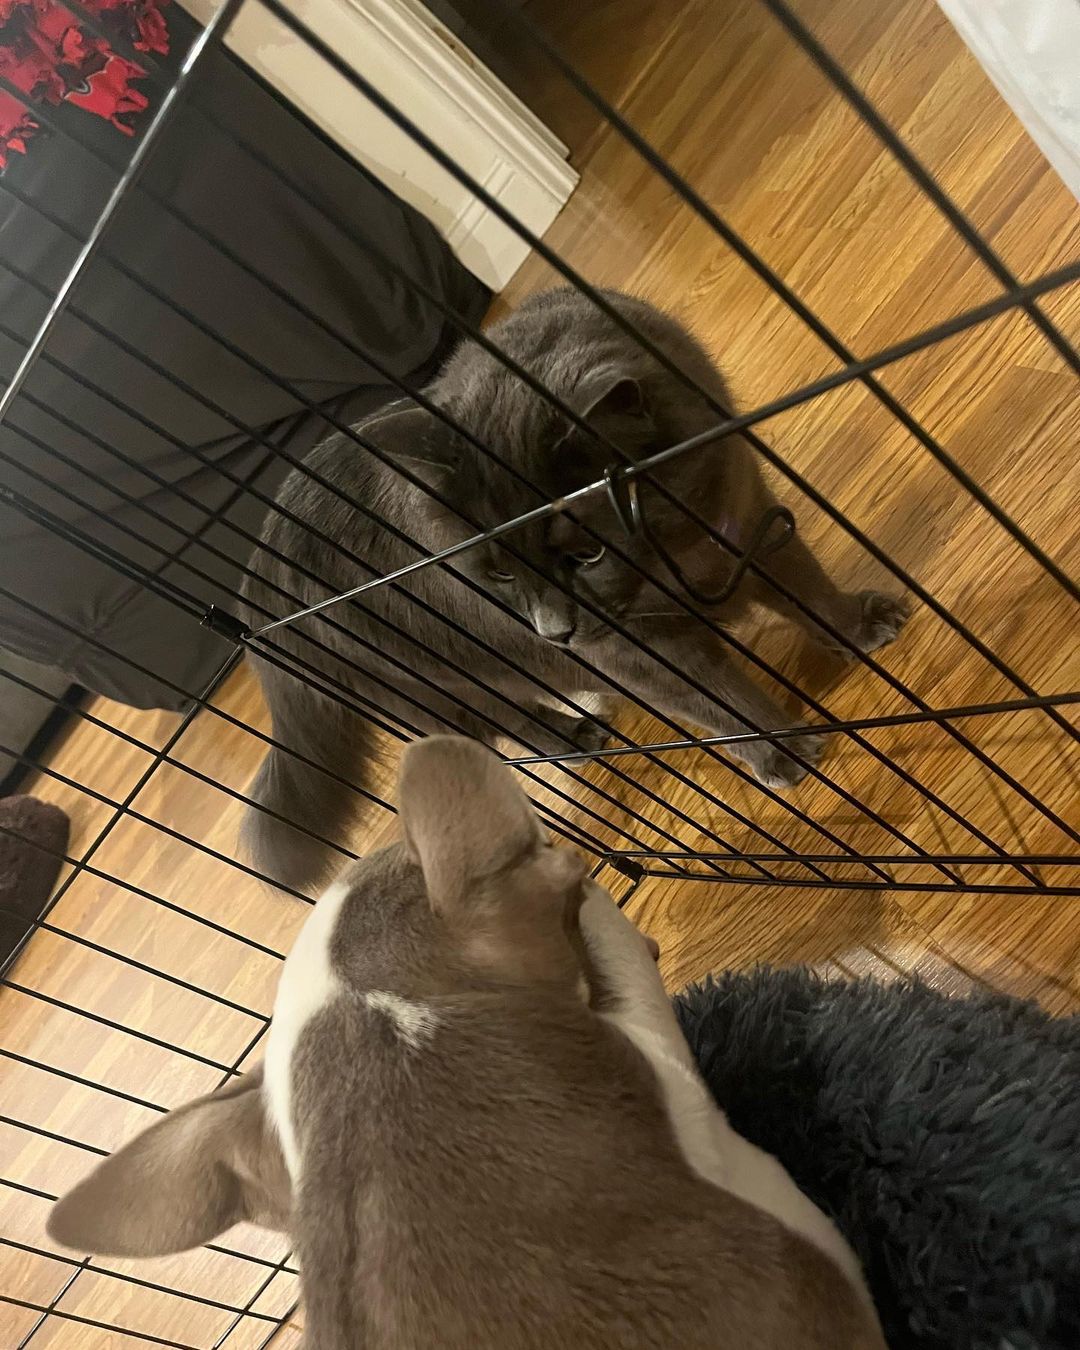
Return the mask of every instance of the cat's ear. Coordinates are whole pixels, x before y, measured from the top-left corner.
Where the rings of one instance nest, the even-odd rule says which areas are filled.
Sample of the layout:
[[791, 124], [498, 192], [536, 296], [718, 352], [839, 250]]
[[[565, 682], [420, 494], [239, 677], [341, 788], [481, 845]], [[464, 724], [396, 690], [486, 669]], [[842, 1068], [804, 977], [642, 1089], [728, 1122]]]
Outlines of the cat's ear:
[[453, 471], [452, 446], [447, 427], [432, 414], [419, 406], [404, 403], [396, 405], [358, 429], [358, 433], [370, 441], [397, 465], [437, 491], [443, 486]]
[[639, 381], [618, 366], [606, 366], [593, 371], [577, 391], [577, 406], [580, 413], [601, 439], [587, 438], [572, 430], [566, 438], [566, 451], [577, 465], [587, 464], [592, 475], [611, 455], [604, 447], [604, 442], [611, 442], [633, 459], [643, 456], [654, 443], [657, 432], [646, 392]]
[[582, 414], [591, 421], [617, 417], [642, 418], [648, 414], [644, 393], [638, 380], [616, 370], [598, 371], [585, 390], [587, 401]]

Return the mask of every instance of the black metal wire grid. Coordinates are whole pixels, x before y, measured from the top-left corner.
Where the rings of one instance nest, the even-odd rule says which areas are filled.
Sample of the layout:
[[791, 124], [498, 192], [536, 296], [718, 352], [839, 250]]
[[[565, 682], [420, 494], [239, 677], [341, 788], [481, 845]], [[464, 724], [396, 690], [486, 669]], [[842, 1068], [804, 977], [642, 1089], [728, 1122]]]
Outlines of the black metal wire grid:
[[[1038, 712], [1074, 741], [1080, 739], [1065, 710], [1080, 700], [1080, 691], [1040, 692], [759, 436], [755, 429], [766, 420], [847, 385], [860, 384], [1074, 602], [1080, 587], [879, 381], [876, 373], [905, 358], [1016, 309], [1026, 315], [1072, 372], [1080, 373], [1080, 356], [1039, 302], [1080, 277], [1080, 262], [1022, 283], [783, 0], [761, 0], [936, 206], [1001, 287], [996, 297], [859, 358], [513, 5], [490, 0], [521, 39], [534, 45], [697, 217], [821, 340], [841, 364], [831, 373], [738, 415], [716, 403], [580, 275], [278, 0], [263, 5], [532, 248], [557, 273], [586, 296], [677, 377], [707, 399], [717, 423], [709, 432], [631, 464], [609, 443], [610, 469], [605, 476], [555, 503], [536, 490], [536, 507], [431, 556], [414, 540], [415, 562], [387, 575], [374, 574], [344, 545], [293, 517], [357, 570], [358, 585], [315, 607], [327, 628], [344, 633], [332, 609], [497, 537], [512, 554], [517, 529], [597, 493], [613, 493], [679, 455], [698, 453], [724, 436], [743, 434], [766, 462], [801, 491], [1014, 689], [1015, 697], [937, 708], [817, 615], [809, 616], [912, 708], [896, 715], [844, 719], [710, 620], [669, 580], [649, 572], [647, 578], [677, 605], [791, 693], [820, 720], [780, 732], [754, 727], [730, 736], [699, 736], [639, 698], [633, 700], [667, 729], [663, 739], [638, 743], [601, 719], [613, 742], [605, 750], [548, 756], [530, 747], [517, 729], [512, 737], [527, 752], [511, 757], [552, 829], [596, 857], [596, 871], [622, 889], [622, 902], [646, 876], [726, 885], [953, 892], [958, 894], [1080, 895], [1080, 884], [1045, 881], [1041, 869], [1075, 868], [1080, 833], [980, 746], [963, 729], [969, 720]], [[298, 753], [236, 716], [215, 698], [249, 648], [401, 741], [420, 733], [351, 690], [319, 667], [328, 645], [304, 633], [310, 659], [279, 646], [275, 634], [313, 611], [278, 587], [284, 612], [248, 629], [227, 612], [207, 612], [205, 587], [216, 580], [192, 559], [200, 550], [245, 574], [250, 550], [267, 547], [253, 534], [231, 524], [240, 557], [193, 531], [191, 546], [176, 556], [133, 526], [117, 526], [133, 546], [158, 552], [162, 566], [149, 568], [12, 489], [3, 490], [4, 503], [233, 640], [233, 651], [201, 691], [170, 686], [188, 709], [161, 745], [141, 740], [82, 706], [70, 713], [88, 726], [103, 730], [146, 755], [146, 765], [123, 796], [113, 797], [34, 761], [32, 766], [103, 807], [103, 824], [80, 855], [61, 859], [68, 866], [47, 910], [30, 926], [249, 1021], [241, 1052], [227, 1061], [19, 982], [15, 961], [8, 963], [3, 984], [15, 994], [180, 1057], [218, 1076], [218, 1082], [244, 1071], [269, 1024], [266, 1012], [57, 925], [49, 917], [80, 875], [118, 888], [164, 913], [181, 915], [211, 935], [239, 944], [254, 959], [278, 962], [285, 952], [106, 869], [98, 855], [121, 820], [132, 821], [309, 904], [309, 897], [142, 810], [135, 803], [164, 766], [253, 806], [244, 792], [195, 767], [178, 754], [196, 718], [216, 720], [290, 754]], [[23, 389], [30, 370], [43, 361], [222, 476], [237, 490], [261, 495], [247, 481], [184, 445], [146, 414], [124, 404], [48, 349], [55, 322], [65, 311], [164, 378], [170, 373], [147, 352], [137, 352], [78, 306], [76, 292], [86, 266], [98, 254], [230, 354], [359, 445], [381, 458], [379, 447], [136, 274], [108, 248], [108, 223], [139, 176], [206, 52], [221, 44], [243, 1], [226, 0], [191, 49], [176, 79], [163, 72], [145, 53], [125, 52], [111, 32], [108, 39], [146, 72], [164, 96], [128, 164], [109, 163], [118, 175], [113, 193], [81, 247], [69, 274], [55, 295], [31, 275], [3, 265], [46, 297], [50, 307], [0, 400], [0, 419], [57, 462], [167, 524], [150, 509], [40, 440], [18, 419], [20, 401], [66, 424], [63, 409], [44, 405]], [[965, 831], [973, 845], [932, 851], [813, 764], [805, 767], [859, 819], [872, 821], [893, 842], [888, 852], [856, 849], [840, 832], [720, 757], [717, 750], [737, 743], [763, 739], [780, 744], [807, 731], [845, 738]], [[69, 1269], [47, 1303], [0, 1294], [0, 1301], [37, 1314], [18, 1346], [32, 1345], [51, 1318], [180, 1349], [192, 1344], [77, 1312], [60, 1305], [87, 1273], [224, 1314], [223, 1326], [192, 1350], [238, 1345], [237, 1333], [260, 1336], [244, 1343], [268, 1346], [294, 1310], [265, 1312], [265, 1294], [278, 1278], [297, 1274], [287, 1252], [273, 1258], [216, 1244], [209, 1250], [228, 1260], [250, 1264], [252, 1292], [243, 1304], [219, 1301], [178, 1284], [152, 1280], [91, 1260], [59, 1256], [54, 1251], [0, 1235], [7, 1251], [57, 1261]], [[1020, 801], [1063, 838], [1060, 852], [1014, 852], [873, 743], [864, 733], [885, 727], [936, 725]], [[692, 752], [722, 764], [823, 841], [814, 849], [796, 849], [703, 783], [679, 759]], [[481, 445], [446, 412], [409, 388], [378, 357], [329, 324], [196, 222], [184, 220], [206, 242], [500, 464], [493, 447]], [[594, 440], [604, 438], [439, 297], [399, 270], [398, 278]], [[149, 1111], [164, 1111], [161, 1104], [93, 1077], [0, 1047], [0, 1058]], [[291, 459], [260, 428], [250, 427], [197, 389], [174, 380], [194, 400], [340, 498], [341, 492], [302, 460]], [[76, 1135], [46, 1129], [17, 1111], [0, 1116], [0, 1125], [89, 1154], [107, 1151]], [[287, 182], [289, 175], [245, 140], [243, 127], [228, 127], [202, 112], [236, 146]], [[94, 634], [47, 616], [77, 638], [169, 686]], [[633, 774], [646, 763], [680, 801], [696, 801], [701, 815], [673, 806], [663, 787], [653, 788]], [[730, 554], [736, 548], [688, 503], [674, 504]], [[737, 846], [709, 819], [730, 822], [763, 842], [751, 849]], [[0, 86], [64, 136], [47, 109], [0, 78]], [[149, 481], [178, 490], [96, 438], [96, 446]], [[454, 672], [506, 704], [508, 712], [526, 712], [478, 676], [455, 666]], [[500, 652], [487, 654], [533, 682], [540, 693], [565, 698]], [[630, 541], [620, 537], [595, 537], [634, 568]], [[991, 865], [1009, 872], [1006, 880], [969, 880], [966, 869]], [[48, 1192], [16, 1179], [2, 1179], [5, 1187], [47, 1203]], [[754, 561], [748, 566], [794, 607], [809, 612]], [[99, 32], [99, 21], [75, 0], [61, 0], [83, 25]], [[394, 809], [372, 791], [340, 778], [342, 789], [359, 792], [379, 808]], [[171, 557], [191, 580], [184, 585], [161, 575]], [[431, 657], [439, 655], [388, 621], [387, 626]], [[371, 240], [358, 241], [394, 271], [394, 264]], [[33, 611], [36, 606], [0, 586], [0, 595]], [[338, 842], [314, 835], [346, 858], [353, 855]], [[438, 499], [439, 495], [395, 465], [395, 470]], [[267, 511], [289, 512], [270, 497], [262, 498]], [[44, 695], [28, 678], [5, 677]], [[173, 203], [156, 198], [159, 205], [184, 219]], [[600, 767], [591, 779], [581, 772], [586, 762]], [[19, 337], [0, 320], [0, 332], [15, 342]], [[369, 513], [364, 503], [346, 498], [347, 506]], [[296, 563], [297, 574], [320, 579]]]

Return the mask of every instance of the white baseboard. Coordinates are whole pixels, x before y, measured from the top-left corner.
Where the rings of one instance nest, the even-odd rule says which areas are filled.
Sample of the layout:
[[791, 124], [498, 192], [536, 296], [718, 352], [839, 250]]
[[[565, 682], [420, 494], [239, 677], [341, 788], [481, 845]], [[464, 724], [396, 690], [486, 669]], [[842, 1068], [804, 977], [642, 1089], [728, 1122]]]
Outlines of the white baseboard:
[[[568, 149], [416, 0], [293, 0], [294, 12], [530, 230], [541, 235], [562, 209], [578, 181], [566, 160]], [[505, 286], [529, 253], [529, 246], [357, 91], [254, 0], [248, 0], [232, 27], [227, 44], [376, 176], [437, 225], [464, 264], [494, 290]], [[214, 7], [213, 0], [182, 0], [203, 23]]]

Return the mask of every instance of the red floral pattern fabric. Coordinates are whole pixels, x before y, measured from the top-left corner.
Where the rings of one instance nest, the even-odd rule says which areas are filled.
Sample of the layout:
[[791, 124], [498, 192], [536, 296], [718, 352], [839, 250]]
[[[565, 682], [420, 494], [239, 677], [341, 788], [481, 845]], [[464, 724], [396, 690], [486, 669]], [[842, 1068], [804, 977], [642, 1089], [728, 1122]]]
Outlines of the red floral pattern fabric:
[[[108, 41], [83, 26], [76, 15], [57, 0], [0, 0], [0, 76], [30, 98], [53, 105], [68, 102], [108, 121], [120, 132], [130, 137], [149, 100], [135, 84], [147, 73], [137, 64], [115, 52]], [[162, 10], [169, 0], [81, 0], [86, 10], [100, 18], [103, 25], [121, 35], [137, 50], [163, 56], [169, 53], [169, 32]], [[41, 129], [32, 111], [5, 89], [0, 89], [0, 172], [5, 168], [12, 153], [26, 154], [28, 143]]]

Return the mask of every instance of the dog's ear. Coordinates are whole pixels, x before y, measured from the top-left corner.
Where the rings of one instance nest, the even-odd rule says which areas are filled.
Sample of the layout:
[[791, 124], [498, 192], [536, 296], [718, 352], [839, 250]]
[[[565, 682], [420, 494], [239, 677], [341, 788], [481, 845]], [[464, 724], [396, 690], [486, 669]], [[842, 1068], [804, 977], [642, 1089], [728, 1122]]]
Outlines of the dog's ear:
[[261, 1067], [226, 1087], [174, 1110], [101, 1163], [53, 1207], [46, 1227], [50, 1237], [65, 1247], [95, 1254], [118, 1256], [157, 1256], [184, 1250], [206, 1243], [242, 1219], [281, 1231], [287, 1227], [291, 1201], [290, 1183], [276, 1135], [264, 1112]]
[[545, 837], [533, 808], [511, 773], [491, 751], [478, 742], [457, 736], [433, 736], [410, 745], [403, 756], [398, 795], [407, 844], [420, 862], [432, 907], [438, 912], [448, 913], [483, 899], [491, 881], [532, 861], [546, 846]]
[[370, 442], [398, 466], [435, 490], [440, 490], [452, 474], [454, 467], [452, 440], [446, 426], [425, 409], [413, 404], [405, 403], [393, 407], [357, 428], [357, 435]]
[[460, 737], [436, 736], [414, 743], [404, 754], [398, 797], [407, 845], [420, 864], [432, 909], [465, 937], [468, 950], [507, 979], [557, 979], [570, 972], [573, 957], [566, 937], [575, 924], [585, 866], [578, 854], [550, 844], [531, 805], [509, 768], [482, 744]]

